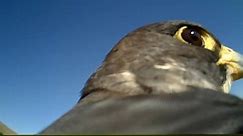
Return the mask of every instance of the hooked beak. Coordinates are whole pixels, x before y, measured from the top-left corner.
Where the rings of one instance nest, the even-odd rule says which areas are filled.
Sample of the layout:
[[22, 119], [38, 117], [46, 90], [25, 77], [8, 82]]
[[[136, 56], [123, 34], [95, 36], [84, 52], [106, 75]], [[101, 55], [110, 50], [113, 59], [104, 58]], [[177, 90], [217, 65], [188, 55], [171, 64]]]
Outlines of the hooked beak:
[[242, 55], [227, 47], [223, 45], [222, 45], [219, 55], [220, 58], [217, 63], [219, 65], [225, 65], [227, 68], [228, 72], [230, 72], [230, 74], [233, 80], [237, 80], [241, 78], [243, 78], [243, 57]]

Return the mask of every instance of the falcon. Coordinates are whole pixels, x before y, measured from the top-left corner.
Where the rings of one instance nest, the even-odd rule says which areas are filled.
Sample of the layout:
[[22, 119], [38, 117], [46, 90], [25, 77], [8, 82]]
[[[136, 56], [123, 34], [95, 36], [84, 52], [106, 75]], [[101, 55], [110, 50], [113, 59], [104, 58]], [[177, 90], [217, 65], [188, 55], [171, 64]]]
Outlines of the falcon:
[[40, 132], [40, 134], [176, 134], [181, 133], [192, 134], [205, 133], [203, 134], [220, 133], [243, 133], [243, 100], [233, 95], [229, 94], [232, 82], [243, 77], [243, 59], [241, 55], [223, 44], [210, 32], [198, 24], [185, 21], [167, 21], [152, 24], [141, 27], [129, 33], [116, 44], [114, 48], [110, 51], [97, 71], [91, 75], [82, 91], [82, 95], [78, 103], [69, 111], [49, 126]]

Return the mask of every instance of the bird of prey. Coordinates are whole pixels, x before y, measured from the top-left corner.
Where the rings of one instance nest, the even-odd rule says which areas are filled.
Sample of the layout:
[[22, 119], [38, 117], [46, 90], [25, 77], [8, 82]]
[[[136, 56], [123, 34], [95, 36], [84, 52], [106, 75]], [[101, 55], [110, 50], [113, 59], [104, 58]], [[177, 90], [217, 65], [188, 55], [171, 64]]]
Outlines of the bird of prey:
[[240, 54], [220, 43], [213, 34], [198, 24], [185, 21], [166, 21], [147, 25], [132, 31], [119, 41], [115, 46], [108, 54], [100, 67], [91, 75], [82, 91], [83, 93], [78, 103], [69, 111], [49, 126], [40, 132], [40, 134], [146, 134], [197, 133], [243, 133], [243, 100], [229, 93], [232, 81], [237, 80], [243, 77], [243, 59]]

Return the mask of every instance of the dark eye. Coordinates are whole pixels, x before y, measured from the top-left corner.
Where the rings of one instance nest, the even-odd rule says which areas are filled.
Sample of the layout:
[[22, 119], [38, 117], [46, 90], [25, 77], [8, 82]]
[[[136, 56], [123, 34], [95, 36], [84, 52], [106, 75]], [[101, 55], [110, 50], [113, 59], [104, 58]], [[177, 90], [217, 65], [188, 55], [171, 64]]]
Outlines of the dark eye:
[[203, 42], [201, 36], [201, 35], [197, 30], [190, 28], [186, 28], [186, 30], [185, 28], [181, 34], [181, 37], [187, 42], [193, 45], [200, 46], [202, 46]]

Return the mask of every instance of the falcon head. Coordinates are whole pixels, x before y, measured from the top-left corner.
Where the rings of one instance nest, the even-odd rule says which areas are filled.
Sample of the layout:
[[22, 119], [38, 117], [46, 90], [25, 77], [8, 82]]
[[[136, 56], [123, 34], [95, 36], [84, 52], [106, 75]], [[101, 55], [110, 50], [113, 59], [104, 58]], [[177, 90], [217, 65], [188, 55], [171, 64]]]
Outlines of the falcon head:
[[199, 26], [195, 26], [190, 24], [188, 25], [183, 26], [175, 33], [174, 37], [187, 44], [187, 45], [200, 46], [213, 52], [219, 57], [217, 61], [217, 65], [225, 67], [226, 71], [227, 71], [226, 75], [226, 79], [222, 85], [222, 88], [225, 93], [229, 93], [232, 81], [237, 80], [243, 77], [243, 56], [232, 49], [223, 45], [209, 32], [205, 29]]
[[126, 95], [149, 94], [157, 94], [183, 92], [189, 90], [206, 89], [228, 93], [230, 89], [232, 81], [237, 80], [243, 77], [243, 60], [241, 55], [220, 43], [215, 37], [214, 35], [201, 26], [197, 24], [184, 21], [170, 21], [151, 24], [140, 28], [128, 34], [118, 42], [112, 50], [107, 55], [103, 63], [93, 75], [88, 80], [83, 90], [83, 95], [81, 99], [87, 96], [98, 97], [102, 97], [99, 95], [106, 95], [102, 98], [112, 95]]

